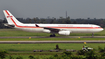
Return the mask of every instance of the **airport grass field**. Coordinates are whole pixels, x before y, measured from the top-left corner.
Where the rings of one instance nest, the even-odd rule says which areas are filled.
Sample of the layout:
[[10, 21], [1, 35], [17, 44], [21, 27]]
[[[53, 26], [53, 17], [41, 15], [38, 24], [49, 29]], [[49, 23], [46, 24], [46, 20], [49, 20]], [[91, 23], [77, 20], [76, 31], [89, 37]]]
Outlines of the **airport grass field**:
[[[28, 59], [28, 56], [31, 55], [35, 56], [36, 57], [42, 57], [42, 58], [51, 56], [55, 54], [62, 54], [62, 52], [49, 52], [49, 50], [54, 49], [55, 49], [57, 44], [59, 45], [59, 48], [64, 50], [66, 49], [70, 49], [81, 50], [84, 44], [85, 43], [65, 43], [67, 44], [63, 43], [47, 43], [43, 44], [45, 43], [37, 44], [23, 44], [17, 43], [19, 44], [0, 44], [0, 50], [2, 51], [4, 50], [9, 52], [8, 56], [5, 58], [8, 59], [8, 58], [11, 54], [15, 59], [17, 56], [21, 56], [25, 59]], [[0, 29], [0, 37], [14, 37], [15, 35], [15, 37], [19, 36], [17, 37], [26, 36], [30, 37], [33, 36], [45, 36], [46, 38], [0, 38], [0, 41], [66, 41], [70, 40], [68, 41], [73, 40], [73, 41], [76, 40], [100, 40], [98, 41], [103, 40], [105, 40], [105, 38], [48, 38], [46, 37], [49, 37], [50, 34], [46, 33], [39, 33], [27, 32], [19, 30], [13, 29]], [[98, 48], [99, 46], [103, 48], [105, 47], [105, 43], [87, 43], [87, 46], [91, 47], [95, 50], [98, 51]], [[89, 33], [71, 33], [70, 36], [90, 36], [93, 34]], [[105, 29], [104, 31], [96, 33], [94, 33], [94, 36], [105, 36]], [[39, 50], [48, 51], [46, 52], [33, 52], [33, 50]], [[60, 36], [62, 35], [58, 35], [56, 36]]]
[[[50, 57], [57, 54], [58, 55], [62, 55], [66, 48], [67, 49], [73, 49], [77, 51], [82, 49], [82, 48], [84, 44], [85, 43], [65, 43], [67, 44], [63, 43], [52, 43], [54, 44], [50, 43], [45, 43], [47, 44], [0, 44], [0, 50], [3, 51], [3, 50], [8, 51], [9, 54], [8, 54], [6, 58], [8, 59], [10, 57], [8, 56], [13, 56], [15, 58], [20, 56], [24, 58], [22, 59], [30, 59], [28, 57], [31, 55], [35, 57], [40, 59], [40, 58], [44, 59], [45, 58]], [[99, 55], [101, 54], [97, 53], [99, 52], [98, 49], [99, 46], [103, 48], [104, 50], [105, 44], [105, 43], [97, 43], [99, 44], [95, 43], [87, 43], [87, 47], [88, 46], [94, 49], [94, 50], [98, 52], [96, 52], [98, 56]], [[58, 47], [62, 50], [64, 51], [56, 52], [51, 52], [48, 50], [54, 50], [56, 48], [56, 44], [60, 46]], [[41, 52], [33, 52], [33, 50], [44, 50]], [[72, 52], [74, 56], [75, 55], [76, 55], [77, 52]]]
[[[0, 29], [0, 36], [49, 36], [51, 34], [45, 33], [40, 33], [28, 32], [20, 30], [14, 29]], [[91, 33], [70, 33], [70, 36], [91, 36], [93, 34]], [[97, 33], [94, 33], [94, 36], [105, 36], [105, 30], [102, 31]], [[60, 36], [62, 35], [58, 35], [56, 36]]]
[[[42, 43], [38, 44], [0, 44], [0, 50], [5, 50], [11, 52], [27, 52], [25, 51], [29, 52], [33, 52], [33, 50], [41, 50], [48, 51], [56, 48], [56, 45], [59, 45], [59, 48], [62, 49], [70, 49], [81, 50], [83, 48], [84, 44], [85, 43], [45, 43], [41, 44]], [[105, 43], [97, 43], [99, 44], [95, 43], [87, 43], [87, 46], [94, 48], [96, 50], [98, 50], [98, 46], [105, 48], [103, 47], [105, 47]]]

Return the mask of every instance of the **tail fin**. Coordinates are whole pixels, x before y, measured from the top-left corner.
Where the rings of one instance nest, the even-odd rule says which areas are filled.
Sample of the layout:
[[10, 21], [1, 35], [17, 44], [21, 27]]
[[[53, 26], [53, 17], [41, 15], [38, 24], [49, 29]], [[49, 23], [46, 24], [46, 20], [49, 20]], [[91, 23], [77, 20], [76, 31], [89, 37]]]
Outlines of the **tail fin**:
[[15, 25], [16, 26], [18, 24], [24, 24], [20, 22], [7, 10], [3, 10], [4, 13], [6, 18], [9, 25]]

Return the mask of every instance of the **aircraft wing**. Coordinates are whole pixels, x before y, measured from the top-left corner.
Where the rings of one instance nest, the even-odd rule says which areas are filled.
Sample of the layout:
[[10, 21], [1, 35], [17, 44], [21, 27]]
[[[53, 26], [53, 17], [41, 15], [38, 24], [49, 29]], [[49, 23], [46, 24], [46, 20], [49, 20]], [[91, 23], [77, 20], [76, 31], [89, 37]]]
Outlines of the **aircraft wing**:
[[55, 32], [56, 33], [60, 31], [60, 29], [52, 28], [44, 27], [44, 29], [47, 29], [51, 31], [51, 32]]
[[[59, 29], [47, 27], [41, 27], [42, 28], [50, 30], [52, 32], [57, 33], [61, 30]], [[36, 27], [39, 27], [41, 26], [38, 26], [36, 23]]]
[[[40, 28], [44, 28], [44, 32], [51, 33], [57, 33], [61, 35], [70, 35], [70, 31], [62, 29], [53, 28], [47, 27], [42, 27]], [[41, 27], [39, 26], [36, 24], [35, 23], [36, 27]]]

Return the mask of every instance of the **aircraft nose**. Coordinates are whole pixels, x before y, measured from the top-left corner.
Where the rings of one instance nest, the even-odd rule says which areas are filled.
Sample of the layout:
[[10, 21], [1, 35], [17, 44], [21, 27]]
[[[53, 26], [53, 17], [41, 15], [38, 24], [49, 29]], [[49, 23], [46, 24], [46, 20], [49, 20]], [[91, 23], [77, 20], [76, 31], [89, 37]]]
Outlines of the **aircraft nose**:
[[103, 29], [102, 27], [101, 31], [105, 30]]
[[102, 29], [104, 30], [103, 27]]

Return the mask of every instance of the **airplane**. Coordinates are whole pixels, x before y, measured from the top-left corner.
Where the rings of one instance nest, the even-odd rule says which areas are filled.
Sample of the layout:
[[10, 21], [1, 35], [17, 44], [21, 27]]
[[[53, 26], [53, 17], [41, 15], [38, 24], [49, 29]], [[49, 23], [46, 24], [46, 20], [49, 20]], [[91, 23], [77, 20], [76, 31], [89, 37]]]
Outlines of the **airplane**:
[[26, 24], [19, 21], [7, 10], [3, 10], [5, 16], [7, 20], [8, 24], [4, 24], [7, 26], [18, 29], [26, 31], [34, 32], [38, 32], [51, 33], [50, 37], [55, 37], [56, 35], [55, 36], [56, 33], [60, 35], [70, 35], [70, 33], [92, 33], [99, 32], [103, 30], [104, 30], [104, 29], [97, 25], [91, 24]]

